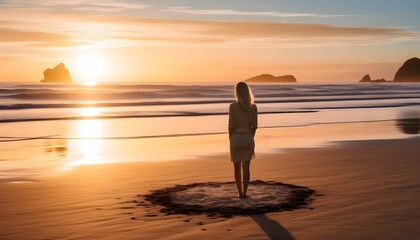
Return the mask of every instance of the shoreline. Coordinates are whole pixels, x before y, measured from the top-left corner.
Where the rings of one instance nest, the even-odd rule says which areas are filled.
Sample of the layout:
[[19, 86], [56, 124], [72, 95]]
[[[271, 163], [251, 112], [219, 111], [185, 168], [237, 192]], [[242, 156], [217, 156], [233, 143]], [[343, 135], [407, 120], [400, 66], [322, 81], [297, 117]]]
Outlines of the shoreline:
[[[0, 139], [7, 139], [5, 140], [0, 140], [0, 142], [26, 141], [42, 139], [59, 140], [119, 140], [140, 139], [163, 138], [200, 136], [205, 136], [227, 134], [229, 131], [222, 131], [220, 132], [215, 132], [193, 133], [167, 134], [161, 135], [151, 135], [129, 136], [103, 137], [58, 137], [54, 135], [43, 136], [35, 137], [0, 137]], [[266, 126], [258, 127], [259, 130], [266, 129], [288, 128], [303, 127], [307, 127], [321, 125], [334, 125], [347, 124], [370, 123], [395, 122], [405, 118], [397, 119], [391, 119], [375, 120], [349, 121], [345, 122], [328, 122], [314, 123], [291, 125], [282, 125]], [[84, 119], [76, 119], [79, 120], [93, 120], [89, 118]]]

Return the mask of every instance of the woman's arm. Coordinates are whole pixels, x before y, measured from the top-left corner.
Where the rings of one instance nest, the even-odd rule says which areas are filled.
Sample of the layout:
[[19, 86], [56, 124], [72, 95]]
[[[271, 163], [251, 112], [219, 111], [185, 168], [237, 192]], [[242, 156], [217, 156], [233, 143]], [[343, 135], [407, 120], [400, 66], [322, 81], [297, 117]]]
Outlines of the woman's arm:
[[253, 134], [253, 136], [255, 136], [257, 128], [258, 128], [258, 110], [256, 105], [254, 105], [255, 107], [255, 113], [252, 125], [251, 126], [251, 130]]
[[234, 129], [234, 119], [233, 110], [233, 106], [232, 103], [229, 107], [229, 120], [228, 124], [229, 134], [229, 139], [230, 139]]

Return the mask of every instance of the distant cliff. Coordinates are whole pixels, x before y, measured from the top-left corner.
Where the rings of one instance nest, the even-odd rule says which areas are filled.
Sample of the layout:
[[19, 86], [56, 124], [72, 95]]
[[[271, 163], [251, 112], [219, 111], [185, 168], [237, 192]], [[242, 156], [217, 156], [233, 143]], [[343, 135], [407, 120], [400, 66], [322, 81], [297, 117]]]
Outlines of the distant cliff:
[[43, 73], [44, 77], [45, 78], [40, 81], [42, 83], [72, 83], [72, 79], [70, 75], [69, 70], [64, 67], [66, 66], [62, 63], [60, 63], [52, 69], [50, 68], [46, 69]]
[[359, 82], [377, 83], [378, 82], [405, 82], [420, 83], [420, 59], [416, 57], [414, 57], [404, 62], [404, 64], [400, 67], [396, 73], [393, 81], [386, 81], [386, 80], [382, 78], [382, 79], [371, 80], [369, 74], [364, 76]]
[[277, 77], [270, 74], [262, 74], [245, 80], [245, 82], [267, 82], [271, 83], [276, 82], [276, 83], [293, 82], [297, 82], [297, 79], [292, 75], [277, 76]]

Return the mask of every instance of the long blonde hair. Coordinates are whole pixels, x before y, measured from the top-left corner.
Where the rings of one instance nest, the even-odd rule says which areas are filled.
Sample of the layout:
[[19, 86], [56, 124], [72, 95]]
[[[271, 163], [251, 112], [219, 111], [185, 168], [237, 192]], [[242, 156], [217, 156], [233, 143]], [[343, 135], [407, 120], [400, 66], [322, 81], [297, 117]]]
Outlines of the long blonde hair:
[[239, 103], [241, 108], [244, 110], [248, 110], [254, 103], [254, 96], [251, 89], [249, 87], [245, 82], [238, 82], [235, 87], [234, 92], [235, 97], [237, 102]]

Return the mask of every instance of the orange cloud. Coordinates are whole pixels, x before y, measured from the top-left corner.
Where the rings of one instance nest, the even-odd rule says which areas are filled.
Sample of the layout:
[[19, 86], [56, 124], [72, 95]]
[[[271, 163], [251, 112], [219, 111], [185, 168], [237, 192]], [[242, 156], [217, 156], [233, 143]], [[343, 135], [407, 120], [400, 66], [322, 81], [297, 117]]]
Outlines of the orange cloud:
[[297, 12], [288, 12], [266, 11], [241, 11], [229, 9], [195, 9], [188, 7], [170, 7], [164, 10], [171, 12], [190, 14], [201, 15], [216, 15], [251, 16], [255, 16], [259, 17], [263, 16], [278, 17], [283, 17], [281, 18], [288, 17], [341, 17], [352, 16], [354, 15], [334, 14], [325, 14]]
[[[8, 41], [45, 42], [36, 46], [58, 46], [64, 47], [77, 45], [77, 43], [84, 44], [89, 41], [97, 43], [104, 42], [112, 42], [112, 44], [104, 44], [105, 47], [138, 46], [151, 44], [162, 45], [198, 44], [205, 45], [229, 45], [233, 47], [262, 47], [303, 46], [310, 47], [314, 46], [339, 45], [381, 44], [419, 38], [419, 33], [400, 28], [354, 27], [348, 27], [320, 24], [296, 23], [288, 23], [273, 21], [225, 21], [203, 20], [188, 20], [153, 18], [143, 18], [110, 14], [89, 14], [77, 12], [52, 12], [45, 9], [24, 9], [2, 8], [0, 12], [0, 20], [3, 26], [2, 41]], [[26, 29], [36, 29], [37, 31], [22, 30], [22, 26]], [[32, 16], [26, 20], [24, 16]]]
[[[150, 19], [129, 17], [113, 16], [92, 16], [88, 17], [89, 21], [109, 22], [127, 25], [137, 26], [141, 29], [146, 28], [151, 30], [143, 33], [132, 33], [132, 38], [141, 40], [154, 39], [162, 39], [176, 43], [197, 43], [206, 44], [236, 42], [247, 42], [250, 47], [253, 43], [268, 44], [267, 47], [272, 47], [276, 45], [301, 45], [312, 46], [333, 44], [340, 45], [365, 44], [378, 44], [399, 41], [406, 39], [414, 39], [419, 37], [419, 33], [397, 28], [350, 27], [345, 27], [321, 24], [286, 23], [278, 22], [248, 21], [210, 21], [196, 20]], [[166, 37], [162, 37], [159, 32]]]
[[52, 42], [50, 43], [57, 42], [64, 42], [70, 40], [70, 37], [66, 35], [55, 33], [32, 31], [19, 30], [17, 29], [0, 27], [0, 42]]

